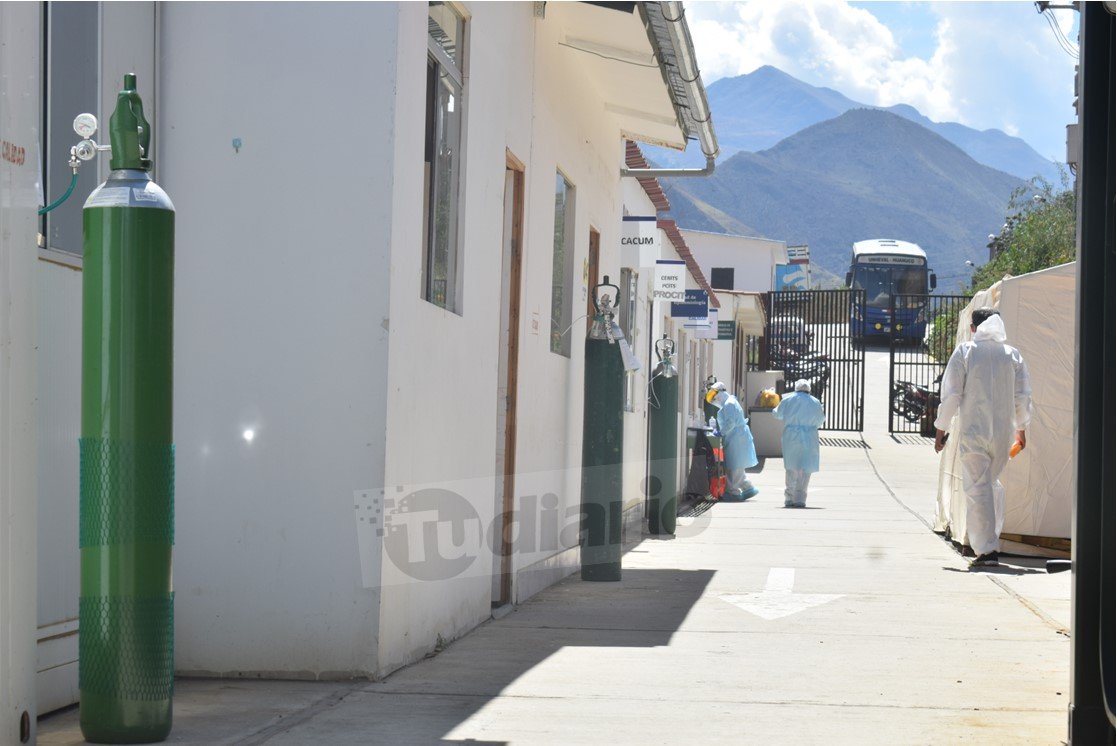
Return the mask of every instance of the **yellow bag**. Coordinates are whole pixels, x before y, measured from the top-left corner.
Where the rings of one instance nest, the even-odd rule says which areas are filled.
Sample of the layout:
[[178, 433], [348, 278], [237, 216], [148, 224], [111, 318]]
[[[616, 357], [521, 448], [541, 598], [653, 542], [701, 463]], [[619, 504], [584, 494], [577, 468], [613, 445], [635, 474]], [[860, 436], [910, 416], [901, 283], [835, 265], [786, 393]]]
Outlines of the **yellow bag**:
[[763, 408], [775, 408], [780, 403], [781, 398], [774, 389], [769, 388], [761, 391], [757, 397], [755, 406]]

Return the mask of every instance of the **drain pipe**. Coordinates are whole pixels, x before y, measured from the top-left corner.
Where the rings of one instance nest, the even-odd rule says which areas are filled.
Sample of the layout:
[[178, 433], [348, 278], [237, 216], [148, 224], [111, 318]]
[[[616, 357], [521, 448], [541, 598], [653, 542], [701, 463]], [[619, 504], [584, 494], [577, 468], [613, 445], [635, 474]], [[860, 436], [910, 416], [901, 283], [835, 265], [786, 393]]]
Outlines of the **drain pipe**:
[[713, 174], [719, 149], [712, 122], [712, 117], [697, 63], [692, 39], [685, 18], [685, 13], [682, 2], [663, 2], [659, 4], [675, 53], [677, 68], [688, 95], [692, 117], [698, 127], [698, 140], [706, 161], [705, 167], [697, 169], [660, 168], [634, 169], [625, 167], [621, 169], [622, 177], [650, 178], [671, 177], [704, 177]]

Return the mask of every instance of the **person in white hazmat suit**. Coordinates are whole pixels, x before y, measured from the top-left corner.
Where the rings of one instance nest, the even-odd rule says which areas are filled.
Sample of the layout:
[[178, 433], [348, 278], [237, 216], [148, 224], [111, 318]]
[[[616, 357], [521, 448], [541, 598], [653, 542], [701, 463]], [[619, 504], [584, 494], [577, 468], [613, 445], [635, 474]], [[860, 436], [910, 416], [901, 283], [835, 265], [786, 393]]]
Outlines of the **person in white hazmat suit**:
[[711, 418], [711, 426], [715, 425], [723, 440], [727, 478], [727, 489], [723, 500], [727, 502], [737, 502], [746, 500], [758, 494], [759, 490], [748, 479], [746, 469], [758, 463], [754, 441], [744, 411], [736, 397], [728, 394], [724, 383], [715, 382], [706, 393], [706, 400], [718, 407], [717, 418]]
[[1019, 351], [1008, 343], [1004, 323], [997, 311], [989, 307], [973, 311], [971, 327], [973, 339], [958, 346], [950, 358], [942, 379], [941, 399], [935, 424], [936, 432], [935, 451], [942, 452], [948, 431], [957, 439], [967, 508], [966, 521], [969, 544], [976, 556], [971, 566], [993, 566], [998, 564], [999, 537], [1004, 521], [1004, 490], [998, 478], [1007, 464], [1014, 437], [1024, 447], [1026, 443], [1025, 430], [1031, 419], [1031, 385], [1026, 365]]
[[802, 379], [795, 382], [795, 392], [784, 397], [773, 412], [775, 418], [785, 423], [781, 439], [783, 460], [785, 469], [785, 508], [805, 508], [809, 482], [812, 474], [819, 471], [819, 438], [818, 429], [826, 418], [821, 402], [810, 393], [811, 388], [808, 380]]

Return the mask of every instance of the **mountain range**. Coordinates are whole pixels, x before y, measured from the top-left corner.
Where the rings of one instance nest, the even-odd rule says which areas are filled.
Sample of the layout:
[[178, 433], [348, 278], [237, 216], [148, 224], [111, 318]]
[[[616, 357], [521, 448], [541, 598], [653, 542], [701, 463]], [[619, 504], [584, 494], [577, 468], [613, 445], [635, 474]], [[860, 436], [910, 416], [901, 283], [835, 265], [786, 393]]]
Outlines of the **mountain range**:
[[[956, 145], [925, 126], [892, 112], [871, 108], [856, 108], [803, 129], [760, 152], [741, 151], [721, 162], [708, 178], [671, 178], [663, 180], [678, 225], [689, 229], [764, 236], [810, 246], [812, 263], [838, 277], [845, 277], [852, 242], [869, 238], [894, 238], [916, 242], [927, 251], [931, 266], [938, 272], [940, 290], [951, 293], [968, 280], [967, 259], [981, 265], [987, 258], [987, 235], [1000, 229], [1011, 192], [1027, 185], [1022, 179], [980, 163]], [[729, 118], [713, 109], [720, 122]]]
[[[852, 109], [878, 108], [857, 102], [830, 88], [812, 86], [772, 66], [764, 66], [749, 74], [717, 80], [706, 88], [723, 159], [741, 151], [755, 152], [766, 149], [808, 127], [836, 117]], [[1055, 185], [1061, 183], [1058, 166], [1038, 153], [1023, 140], [996, 129], [977, 130], [958, 123], [934, 122], [909, 105], [901, 104], [882, 109], [926, 127], [960, 148], [978, 162], [1026, 180], [1038, 175]], [[704, 160], [695, 148], [685, 153], [659, 148], [648, 148], [647, 155], [650, 160], [665, 166], [701, 166]]]

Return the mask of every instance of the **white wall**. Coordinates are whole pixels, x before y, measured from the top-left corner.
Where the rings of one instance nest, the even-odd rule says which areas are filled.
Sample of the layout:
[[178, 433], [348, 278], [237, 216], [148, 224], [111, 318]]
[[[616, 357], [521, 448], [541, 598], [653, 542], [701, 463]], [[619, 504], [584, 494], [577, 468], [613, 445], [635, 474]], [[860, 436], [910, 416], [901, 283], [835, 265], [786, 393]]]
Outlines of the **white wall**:
[[[80, 593], [79, 514], [79, 468], [78, 445], [81, 412], [81, 323], [82, 275], [79, 269], [39, 260], [36, 272], [38, 296], [38, 360], [37, 383], [39, 393], [38, 430], [38, 507], [39, 529], [37, 636], [39, 640], [38, 661], [38, 697], [41, 712], [47, 712], [77, 702], [78, 602]], [[81, 211], [83, 196], [77, 195], [63, 205]]]
[[[515, 540], [513, 597], [520, 601], [578, 567], [584, 320], [573, 324], [570, 358], [549, 351], [554, 178], [558, 167], [575, 186], [573, 318], [584, 313], [587, 288], [583, 275], [591, 226], [601, 236], [600, 274], [620, 280], [621, 127], [585, 79], [584, 58], [559, 46], [568, 7], [549, 5], [546, 22], [534, 19], [531, 4], [472, 4], [462, 216], [463, 314], [449, 313], [420, 299], [423, 131], [427, 28], [425, 4], [110, 4], [103, 6], [102, 99], [110, 112], [122, 71], [136, 69], [155, 134], [156, 175], [177, 206], [175, 386], [176, 494], [176, 669], [181, 673], [312, 678], [384, 674], [482, 622], [490, 613], [492, 558], [481, 551], [467, 573], [421, 582], [400, 571], [376, 534], [374, 516], [415, 491], [436, 486], [462, 497], [453, 501], [485, 530], [493, 523], [505, 149], [527, 164], [519, 370], [516, 509], [525, 528]], [[52, 496], [72, 492], [74, 447], [67, 449], [74, 367], [72, 304], [79, 298], [80, 273], [44, 263], [40, 268], [51, 366], [43, 449], [52, 468], [44, 486]], [[645, 369], [637, 386], [636, 411], [626, 414], [625, 501], [640, 508], [645, 452]], [[642, 277], [635, 351], [643, 358], [663, 319], [646, 331], [647, 294]], [[73, 600], [74, 569], [52, 591], [49, 619]], [[25, 415], [34, 386], [22, 361], [13, 369]], [[4, 28], [25, 31], [11, 6], [0, 4]], [[21, 38], [37, 39], [37, 6], [21, 6], [36, 25]], [[9, 292], [18, 312], [32, 281]], [[33, 531], [14, 546], [34, 557]], [[35, 217], [25, 209], [23, 231], [33, 239]], [[18, 446], [3, 446], [0, 458], [22, 457]]]
[[[636, 515], [644, 519], [645, 481], [647, 473], [648, 421], [648, 381], [658, 359], [650, 346], [663, 333], [652, 334], [661, 326], [656, 317], [660, 315], [654, 309], [649, 313], [650, 294], [649, 289], [654, 272], [653, 267], [639, 267], [639, 247], [627, 246], [617, 252], [623, 267], [630, 267], [638, 273], [635, 318], [635, 331], [630, 340], [635, 354], [641, 361], [641, 369], [629, 374], [633, 391], [632, 410], [624, 413], [623, 474], [624, 507], [633, 523]], [[623, 210], [630, 215], [651, 216], [656, 214], [655, 208], [636, 178], [622, 179]], [[668, 241], [659, 230], [661, 247]]]
[[[354, 493], [383, 486], [389, 311], [390, 240], [398, 6], [394, 4], [169, 4], [160, 6], [159, 174], [177, 209], [175, 396], [176, 472], [176, 667], [185, 672], [311, 677], [372, 673], [376, 669], [379, 561], [361, 571]], [[243, 140], [238, 154], [231, 145], [234, 136]]]
[[0, 742], [19, 743], [21, 715], [28, 714], [30, 740], [34, 742], [37, 712], [35, 691], [36, 661], [37, 486], [36, 335], [36, 247], [38, 192], [36, 188], [39, 130], [40, 57], [38, 48], [40, 8], [38, 4], [0, 3], [0, 102], [0, 139], [23, 150], [0, 162], [0, 569], [0, 714]]
[[[506, 147], [526, 164], [526, 185], [517, 433], [516, 511], [526, 524], [529, 510], [558, 512], [558, 529], [572, 523], [575, 527], [556, 536], [537, 514], [534, 535], [522, 530], [515, 543], [513, 597], [520, 600], [578, 567], [575, 513], [580, 505], [584, 319], [572, 325], [570, 358], [550, 352], [550, 311], [555, 172], [559, 168], [575, 187], [573, 319], [585, 313], [583, 270], [591, 226], [601, 234], [600, 274], [619, 278], [620, 187], [619, 128], [584, 81], [580, 61], [559, 45], [565, 8], [549, 4], [545, 22], [533, 18], [531, 4], [471, 4], [471, 52], [469, 56], [463, 221], [464, 292], [460, 317], [421, 300], [422, 97], [401, 96], [397, 119], [395, 198], [393, 209], [392, 273], [391, 329], [386, 486], [389, 495], [407, 496], [427, 486], [460, 495], [464, 515], [487, 529], [494, 521], [494, 470], [503, 194]], [[455, 638], [489, 616], [491, 555], [483, 554], [456, 577], [418, 582], [385, 557], [379, 670], [383, 673], [424, 655], [441, 639]], [[402, 7], [399, 90], [421, 90], [426, 53], [426, 8], [417, 4]]]
[[786, 242], [760, 238], [686, 230], [681, 232], [707, 279], [711, 279], [713, 267], [734, 267], [734, 290], [757, 292], [766, 292], [772, 290], [774, 264], [787, 262]]

